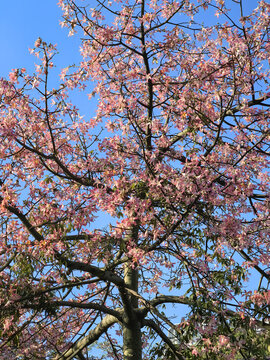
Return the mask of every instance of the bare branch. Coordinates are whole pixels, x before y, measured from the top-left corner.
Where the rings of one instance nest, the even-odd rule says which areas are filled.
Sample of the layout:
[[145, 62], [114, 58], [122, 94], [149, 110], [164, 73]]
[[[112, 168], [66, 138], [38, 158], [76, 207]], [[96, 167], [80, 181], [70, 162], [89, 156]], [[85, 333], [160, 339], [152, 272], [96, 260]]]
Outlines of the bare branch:
[[117, 318], [111, 315], [107, 315], [96, 327], [95, 329], [90, 331], [85, 337], [74, 344], [70, 349], [66, 351], [62, 354], [55, 357], [53, 360], [70, 360], [74, 359], [75, 356], [87, 346], [93, 343], [99, 339], [111, 326], [118, 322]]

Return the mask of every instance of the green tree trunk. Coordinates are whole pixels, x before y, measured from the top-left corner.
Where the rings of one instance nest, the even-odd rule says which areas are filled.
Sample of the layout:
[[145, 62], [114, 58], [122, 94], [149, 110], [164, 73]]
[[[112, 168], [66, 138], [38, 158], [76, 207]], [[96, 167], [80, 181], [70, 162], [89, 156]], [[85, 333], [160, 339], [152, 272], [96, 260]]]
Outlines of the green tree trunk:
[[[126, 302], [124, 306], [125, 310], [125, 314], [124, 318], [125, 322], [123, 326], [123, 346], [124, 360], [142, 360], [142, 352], [141, 329], [141, 323], [136, 314], [134, 310], [138, 308], [138, 299], [139, 298], [128, 292]], [[127, 286], [131, 291], [138, 292], [138, 270], [131, 266], [131, 263], [126, 263], [125, 268], [124, 279]], [[126, 242], [132, 239], [133, 241], [137, 239], [138, 235], [138, 226], [135, 226], [127, 232], [126, 237]]]

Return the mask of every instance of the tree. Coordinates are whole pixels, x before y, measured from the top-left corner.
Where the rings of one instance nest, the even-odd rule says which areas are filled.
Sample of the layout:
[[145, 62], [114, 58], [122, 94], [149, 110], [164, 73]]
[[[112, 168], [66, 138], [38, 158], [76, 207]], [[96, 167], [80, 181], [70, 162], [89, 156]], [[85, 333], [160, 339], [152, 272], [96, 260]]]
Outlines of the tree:
[[[270, 5], [261, 0], [249, 16], [244, 13], [242, 1], [182, 0], [92, 0], [90, 9], [83, 1], [59, 0], [63, 13], [63, 26], [81, 37], [81, 64], [61, 70], [61, 84], [52, 88], [50, 79], [56, 48], [39, 38], [32, 52], [40, 59], [34, 75], [27, 74], [25, 68], [13, 70], [8, 80], [1, 79], [0, 131], [1, 185], [1, 254], [0, 283], [1, 359], [90, 359], [92, 345], [98, 344], [106, 359], [265, 359], [268, 353], [270, 292], [269, 253], [269, 60], [270, 56], [269, 33]], [[72, 102], [72, 90], [88, 92], [90, 100], [97, 104], [95, 116], [86, 120]], [[177, 317], [172, 318], [172, 305], [176, 306]], [[211, 19], [204, 25], [201, 19]], [[225, 5], [235, 8], [231, 12]]]

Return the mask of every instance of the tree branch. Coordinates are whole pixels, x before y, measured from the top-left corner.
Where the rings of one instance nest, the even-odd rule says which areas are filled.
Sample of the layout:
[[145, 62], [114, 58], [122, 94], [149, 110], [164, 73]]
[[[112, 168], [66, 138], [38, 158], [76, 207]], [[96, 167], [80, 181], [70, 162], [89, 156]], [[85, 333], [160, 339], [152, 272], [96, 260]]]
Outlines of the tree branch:
[[[4, 205], [5, 208], [10, 212], [17, 216], [21, 221], [25, 227], [34, 238], [39, 241], [43, 240], [43, 237], [35, 228], [29, 221], [26, 217], [16, 206], [8, 205]], [[1, 195], [0, 198], [0, 203], [3, 202], [4, 199]]]
[[185, 359], [177, 350], [177, 349], [168, 336], [166, 336], [159, 326], [151, 319], [146, 319], [148, 320], [144, 320], [143, 323], [144, 326], [148, 326], [154, 330], [169, 347], [173, 352], [178, 360], [185, 360]]
[[107, 315], [96, 327], [94, 330], [90, 331], [88, 335], [87, 335], [82, 339], [78, 341], [69, 349], [60, 355], [58, 355], [52, 360], [71, 360], [84, 349], [88, 345], [93, 343], [99, 339], [101, 335], [105, 333], [109, 327], [118, 322], [117, 318], [111, 315]]
[[65, 265], [66, 265], [68, 269], [73, 270], [78, 270], [82, 271], [87, 272], [95, 276], [104, 281], [107, 281], [112, 283], [119, 287], [126, 287], [125, 283], [123, 279], [112, 272], [108, 270], [101, 269], [95, 266], [85, 263], [76, 261], [72, 261], [68, 259], [59, 253], [56, 253], [56, 258], [61, 261]]
[[120, 312], [111, 309], [103, 305], [95, 303], [81, 303], [73, 301], [51, 301], [53, 302], [48, 302], [52, 305], [68, 307], [74, 308], [91, 309], [103, 312], [104, 313], [113, 316], [118, 319], [118, 321], [122, 322], [122, 317], [120, 313]]

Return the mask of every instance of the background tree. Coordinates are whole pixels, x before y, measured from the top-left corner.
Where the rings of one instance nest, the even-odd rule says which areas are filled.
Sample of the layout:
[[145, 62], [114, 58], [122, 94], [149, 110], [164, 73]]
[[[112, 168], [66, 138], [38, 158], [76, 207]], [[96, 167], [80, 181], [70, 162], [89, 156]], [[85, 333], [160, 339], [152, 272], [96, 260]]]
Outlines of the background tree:
[[[89, 346], [98, 342], [107, 359], [262, 359], [266, 357], [269, 334], [269, 219], [269, 18], [270, 5], [262, 0], [250, 15], [244, 14], [241, 0], [229, 4], [239, 9], [237, 20], [222, 1], [157, 0], [93, 1], [90, 8], [84, 1], [59, 0], [63, 13], [63, 26], [69, 27], [70, 35], [78, 33], [82, 40], [82, 63], [62, 70], [60, 86], [52, 88], [50, 79], [56, 48], [39, 38], [32, 51], [40, 60], [34, 75], [28, 75], [24, 68], [11, 71], [9, 80], [2, 79], [0, 88], [1, 228], [0, 308], [1, 328], [1, 359], [88, 359], [92, 353]], [[82, 117], [72, 101], [73, 89], [85, 90], [96, 106], [96, 115], [89, 119]], [[172, 318], [171, 304], [176, 306], [177, 317]], [[244, 285], [257, 282], [253, 289]], [[221, 20], [213, 24], [214, 14]], [[209, 24], [202, 24], [202, 19], [210, 19]]]

